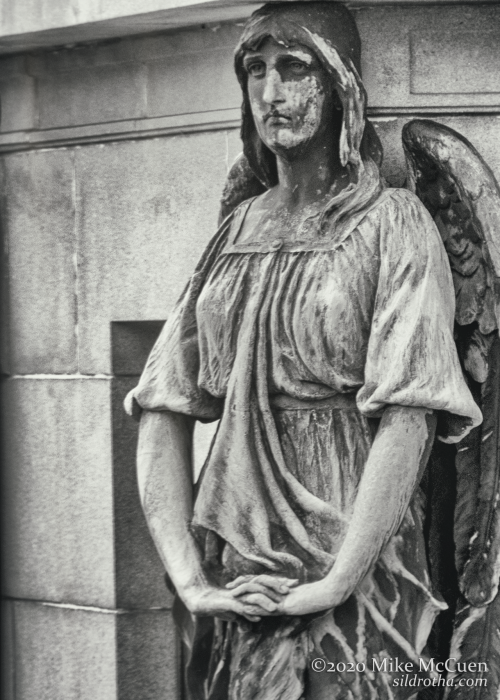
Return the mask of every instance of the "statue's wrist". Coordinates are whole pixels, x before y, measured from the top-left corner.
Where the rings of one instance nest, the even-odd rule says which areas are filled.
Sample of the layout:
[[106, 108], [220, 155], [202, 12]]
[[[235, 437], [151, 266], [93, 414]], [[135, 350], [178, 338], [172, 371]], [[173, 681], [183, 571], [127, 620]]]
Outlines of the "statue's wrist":
[[183, 581], [178, 583], [176, 587], [177, 592], [185, 604], [189, 606], [189, 604], [197, 600], [210, 588], [210, 584], [202, 570], [197, 570], [190, 576]]
[[352, 592], [354, 586], [349, 585], [349, 582], [342, 576], [337, 575], [333, 576], [328, 575], [322, 582], [325, 594], [324, 598], [327, 605], [324, 607], [332, 608], [336, 607], [345, 602]]

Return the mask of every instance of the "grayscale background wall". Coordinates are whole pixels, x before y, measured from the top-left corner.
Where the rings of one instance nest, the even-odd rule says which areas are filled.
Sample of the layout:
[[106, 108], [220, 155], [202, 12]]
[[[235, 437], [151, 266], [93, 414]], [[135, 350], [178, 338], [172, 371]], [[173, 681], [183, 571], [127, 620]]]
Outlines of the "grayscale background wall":
[[[185, 0], [77, 0], [0, 0], [0, 77], [1, 99], [0, 168], [2, 181], [1, 222], [3, 241], [3, 559], [4, 700], [181, 700], [179, 647], [170, 617], [171, 597], [164, 586], [161, 566], [147, 532], [136, 492], [134, 470], [135, 424], [120, 411], [121, 397], [133, 384], [160, 324], [166, 317], [216, 226], [219, 200], [227, 170], [241, 148], [238, 132], [240, 93], [232, 68], [232, 52], [244, 19], [256, 5]], [[384, 175], [393, 186], [404, 183], [404, 167], [400, 136], [403, 123], [415, 116], [427, 116], [458, 130], [474, 144], [500, 180], [500, 4], [496, 2], [366, 2], [351, 3], [363, 40], [363, 75], [369, 93], [370, 115], [385, 147]], [[197, 451], [198, 465], [210, 435], [199, 432]]]

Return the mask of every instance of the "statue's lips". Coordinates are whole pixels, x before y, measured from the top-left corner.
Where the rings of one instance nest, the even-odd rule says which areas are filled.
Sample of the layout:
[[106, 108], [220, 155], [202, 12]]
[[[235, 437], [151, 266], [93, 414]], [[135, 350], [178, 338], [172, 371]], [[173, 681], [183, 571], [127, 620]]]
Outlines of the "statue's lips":
[[291, 117], [286, 115], [274, 112], [274, 113], [269, 114], [264, 117], [264, 122], [272, 126], [285, 125], [283, 124], [289, 125], [292, 121]]

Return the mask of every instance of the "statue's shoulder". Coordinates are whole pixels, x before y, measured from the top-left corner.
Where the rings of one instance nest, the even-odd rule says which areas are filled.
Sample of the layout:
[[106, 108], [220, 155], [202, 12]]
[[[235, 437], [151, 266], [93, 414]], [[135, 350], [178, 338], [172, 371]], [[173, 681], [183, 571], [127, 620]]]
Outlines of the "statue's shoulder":
[[358, 224], [364, 222], [375, 223], [377, 220], [381, 222], [388, 219], [390, 221], [400, 216], [411, 215], [411, 213], [426, 211], [419, 198], [410, 191], [404, 188], [400, 188], [385, 186], [380, 189], [377, 195], [365, 204], [363, 208], [354, 213], [353, 218]]
[[382, 191], [376, 203], [379, 206], [395, 210], [403, 210], [408, 209], [421, 211], [422, 210], [427, 211], [418, 196], [408, 189], [401, 187], [385, 187]]
[[415, 193], [403, 187], [386, 187], [368, 212], [365, 220], [379, 238], [379, 244], [382, 250], [391, 250], [393, 255], [410, 253], [423, 262], [431, 256], [435, 258], [443, 257], [443, 245], [439, 231], [432, 217], [426, 207]]
[[437, 231], [434, 222], [427, 209], [417, 195], [408, 189], [401, 187], [386, 187], [382, 191], [374, 204], [370, 207], [369, 212], [372, 216], [377, 217], [387, 225], [397, 227], [404, 223], [411, 227], [413, 224], [420, 227], [430, 228], [433, 232]]
[[253, 196], [242, 201], [229, 211], [224, 218], [220, 220], [219, 231], [223, 229], [229, 229], [237, 224], [246, 213], [248, 209], [252, 203], [257, 197]]

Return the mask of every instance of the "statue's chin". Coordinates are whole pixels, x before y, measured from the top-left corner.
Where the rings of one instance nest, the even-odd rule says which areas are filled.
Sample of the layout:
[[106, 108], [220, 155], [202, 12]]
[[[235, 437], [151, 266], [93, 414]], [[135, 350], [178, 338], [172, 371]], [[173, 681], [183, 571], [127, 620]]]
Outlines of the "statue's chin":
[[270, 139], [264, 141], [265, 145], [278, 157], [288, 160], [296, 159], [306, 152], [312, 140], [313, 134], [298, 133], [291, 130], [282, 129]]

